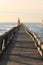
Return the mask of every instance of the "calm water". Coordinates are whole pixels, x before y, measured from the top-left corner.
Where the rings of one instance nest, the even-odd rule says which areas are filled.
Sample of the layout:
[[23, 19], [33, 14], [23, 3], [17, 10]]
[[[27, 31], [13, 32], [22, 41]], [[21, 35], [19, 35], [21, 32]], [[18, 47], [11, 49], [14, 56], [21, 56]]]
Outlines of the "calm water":
[[[37, 34], [43, 42], [43, 26], [39, 23], [34, 23], [36, 24], [32, 23], [27, 23], [29, 24], [26, 23], [25, 25], [31, 30]], [[15, 23], [0, 23], [0, 35], [1, 35], [13, 27], [17, 26], [17, 24]]]
[[0, 35], [4, 34], [6, 32], [12, 28], [13, 27], [17, 26], [17, 24], [15, 23], [0, 23]]
[[29, 27], [28, 28], [34, 32], [39, 36], [42, 41], [43, 41], [43, 25], [42, 27], [41, 23], [30, 23], [28, 24], [24, 24]]

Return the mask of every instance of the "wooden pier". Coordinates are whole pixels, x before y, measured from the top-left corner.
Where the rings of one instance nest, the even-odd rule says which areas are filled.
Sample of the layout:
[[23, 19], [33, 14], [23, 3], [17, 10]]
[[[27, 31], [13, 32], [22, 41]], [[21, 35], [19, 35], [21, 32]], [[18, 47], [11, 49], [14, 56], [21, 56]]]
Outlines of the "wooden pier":
[[[42, 48], [43, 45], [42, 42], [38, 43], [39, 39], [38, 42], [36, 38], [37, 38], [39, 37], [35, 36], [36, 35], [31, 32], [30, 33], [30, 29], [29, 31], [26, 26], [23, 24], [22, 24], [18, 26], [9, 31], [5, 34], [1, 36], [0, 37], [0, 65], [43, 65], [43, 59], [42, 61], [43, 57], [43, 46]], [[3, 44], [4, 48], [2, 50], [2, 46]], [[41, 50], [39, 51], [38, 52], [38, 48]], [[42, 54], [40, 54], [40, 52], [41, 51]], [[8, 32], [9, 32], [9, 33], [8, 34]], [[42, 45], [41, 45], [41, 44], [42, 44]]]

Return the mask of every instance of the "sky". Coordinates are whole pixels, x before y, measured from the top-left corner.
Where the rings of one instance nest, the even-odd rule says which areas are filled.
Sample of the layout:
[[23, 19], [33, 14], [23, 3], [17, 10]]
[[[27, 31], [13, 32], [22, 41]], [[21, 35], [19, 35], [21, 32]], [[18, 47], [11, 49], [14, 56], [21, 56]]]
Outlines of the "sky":
[[0, 0], [0, 22], [17, 22], [18, 18], [19, 17], [22, 23], [23, 21], [24, 23], [27, 22], [28, 23], [33, 22], [31, 23], [35, 22], [34, 23], [38, 22], [42, 22], [41, 21], [43, 18], [43, 0]]

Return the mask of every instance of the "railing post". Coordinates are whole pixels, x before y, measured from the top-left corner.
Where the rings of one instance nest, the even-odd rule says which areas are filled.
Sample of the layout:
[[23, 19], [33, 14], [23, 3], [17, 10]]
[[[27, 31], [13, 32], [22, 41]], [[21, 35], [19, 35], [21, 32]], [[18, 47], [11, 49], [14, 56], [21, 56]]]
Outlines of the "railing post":
[[6, 47], [7, 46], [8, 36], [7, 34], [4, 38], [5, 39], [4, 46]]
[[42, 59], [43, 61], [43, 43], [41, 43], [41, 47]]
[[42, 51], [42, 61], [43, 59], [43, 49]]
[[2, 51], [2, 48], [3, 40], [2, 36], [0, 36], [0, 51]]

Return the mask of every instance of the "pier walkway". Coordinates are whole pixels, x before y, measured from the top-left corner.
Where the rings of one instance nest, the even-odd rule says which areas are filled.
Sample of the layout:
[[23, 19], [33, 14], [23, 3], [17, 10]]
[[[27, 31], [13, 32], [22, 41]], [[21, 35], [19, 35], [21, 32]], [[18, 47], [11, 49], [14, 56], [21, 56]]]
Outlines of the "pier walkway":
[[41, 60], [40, 55], [36, 47], [35, 48], [35, 44], [33, 40], [30, 35], [31, 34], [27, 34], [26, 29], [24, 25], [22, 25], [19, 29], [14, 36], [13, 40], [11, 42], [3, 53], [2, 58], [0, 60], [0, 65], [43, 65], [43, 61]]

